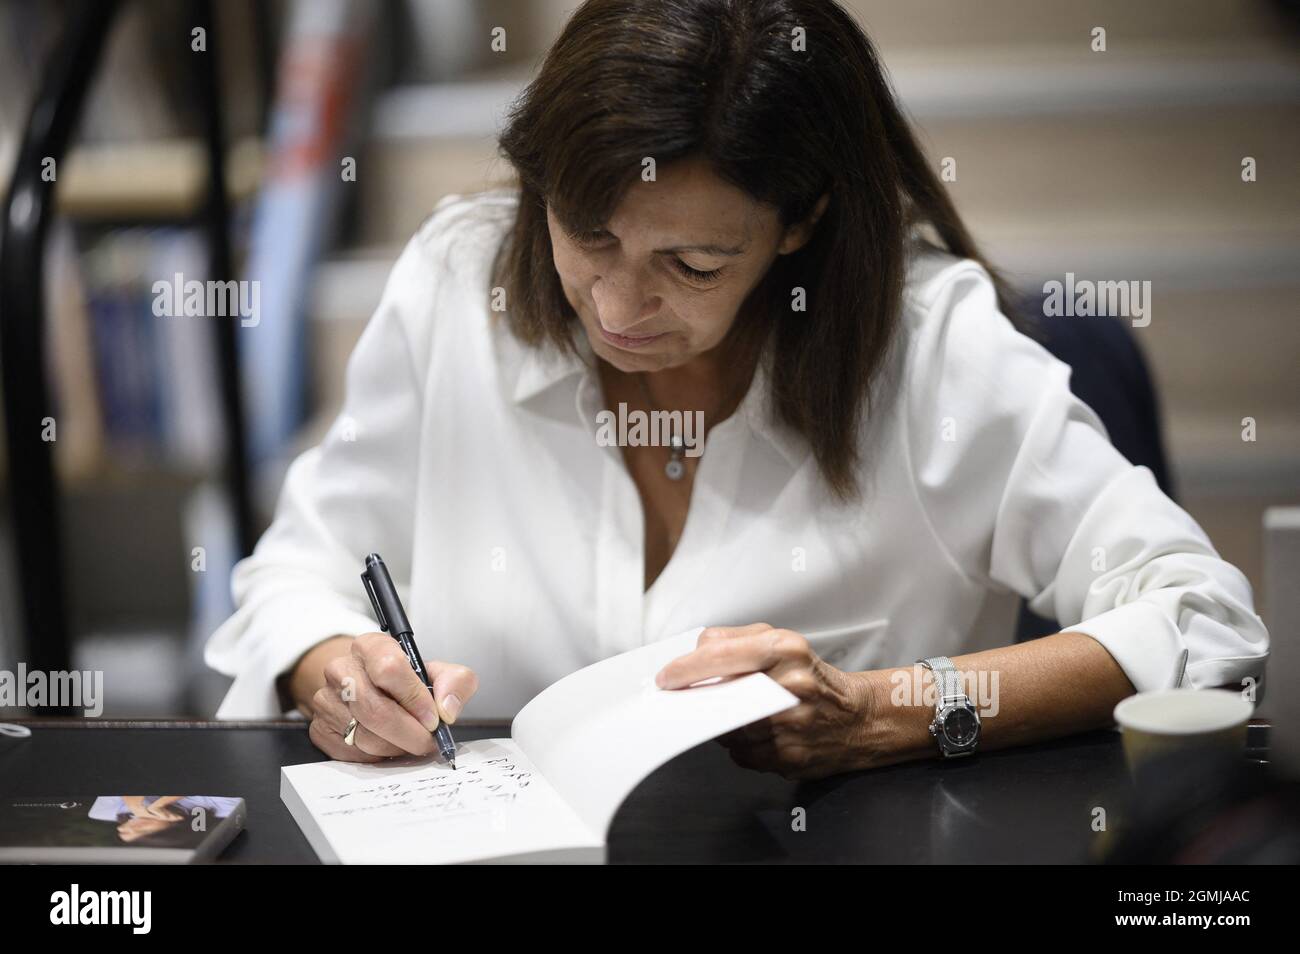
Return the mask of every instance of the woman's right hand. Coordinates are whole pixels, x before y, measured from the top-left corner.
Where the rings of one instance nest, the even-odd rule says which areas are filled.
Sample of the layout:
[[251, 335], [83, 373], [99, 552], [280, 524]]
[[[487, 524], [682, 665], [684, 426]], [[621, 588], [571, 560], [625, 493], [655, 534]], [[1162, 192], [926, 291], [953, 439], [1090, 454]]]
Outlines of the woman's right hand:
[[[384, 633], [367, 633], [342, 644], [332, 641], [333, 653], [319, 670], [323, 679], [305, 707], [311, 717], [309, 732], [312, 742], [334, 760], [372, 762], [385, 758], [406, 755], [429, 755], [438, 751], [433, 734], [441, 719], [452, 725], [479, 685], [476, 674], [466, 666], [427, 660], [425, 666], [434, 687], [433, 695], [422, 683], [396, 641]], [[358, 722], [352, 745], [345, 744], [344, 735], [352, 718]], [[308, 663], [311, 652], [299, 663], [298, 670]]]

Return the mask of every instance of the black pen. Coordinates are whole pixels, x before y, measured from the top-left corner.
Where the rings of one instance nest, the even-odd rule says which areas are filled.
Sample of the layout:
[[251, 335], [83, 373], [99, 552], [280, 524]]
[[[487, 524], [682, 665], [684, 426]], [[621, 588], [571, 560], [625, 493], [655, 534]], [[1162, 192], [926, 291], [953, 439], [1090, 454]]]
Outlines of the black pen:
[[[375, 552], [366, 557], [366, 568], [361, 578], [374, 608], [381, 630], [387, 632], [398, 642], [413, 669], [433, 696], [434, 690], [413, 637], [413, 631], [402, 606], [395, 587], [381, 557]], [[439, 724], [434, 734], [442, 755], [455, 770], [456, 745], [446, 722], [439, 717]]]

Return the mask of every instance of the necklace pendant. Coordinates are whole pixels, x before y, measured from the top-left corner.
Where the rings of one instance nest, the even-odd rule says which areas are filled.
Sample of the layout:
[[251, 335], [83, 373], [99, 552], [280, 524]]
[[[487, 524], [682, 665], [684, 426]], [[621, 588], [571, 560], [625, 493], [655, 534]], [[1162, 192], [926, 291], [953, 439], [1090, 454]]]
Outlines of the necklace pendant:
[[685, 452], [684, 442], [681, 436], [674, 433], [671, 438], [670, 451], [670, 458], [665, 467], [665, 474], [670, 480], [677, 481], [682, 479], [685, 474], [685, 466], [683, 460]]

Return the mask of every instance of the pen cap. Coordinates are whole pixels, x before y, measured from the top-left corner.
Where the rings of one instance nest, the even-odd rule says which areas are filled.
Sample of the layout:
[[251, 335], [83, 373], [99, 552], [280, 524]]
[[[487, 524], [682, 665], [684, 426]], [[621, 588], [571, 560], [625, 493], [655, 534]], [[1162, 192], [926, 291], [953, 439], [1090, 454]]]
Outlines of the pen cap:
[[366, 559], [366, 571], [362, 575], [375, 606], [381, 628], [394, 636], [414, 632], [406, 616], [394, 584], [383, 561], [378, 554], [372, 553]]

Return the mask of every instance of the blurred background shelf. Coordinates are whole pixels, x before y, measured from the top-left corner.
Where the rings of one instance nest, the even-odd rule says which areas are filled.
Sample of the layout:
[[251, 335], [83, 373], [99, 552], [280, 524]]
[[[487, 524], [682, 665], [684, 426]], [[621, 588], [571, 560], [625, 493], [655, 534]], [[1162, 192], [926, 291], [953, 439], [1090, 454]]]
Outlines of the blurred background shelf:
[[[141, 143], [104, 143], [76, 148], [65, 161], [63, 177], [58, 196], [59, 214], [86, 221], [184, 220], [199, 214], [207, 186], [207, 165], [203, 142], [190, 137]], [[227, 161], [227, 191], [232, 204], [247, 200], [256, 193], [262, 174], [263, 144], [257, 137], [246, 137], [229, 149]]]

